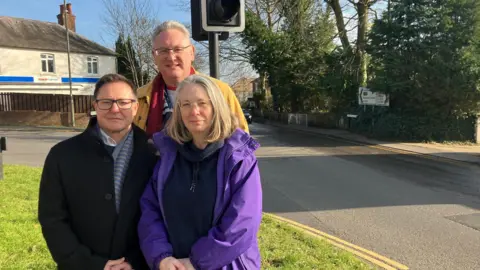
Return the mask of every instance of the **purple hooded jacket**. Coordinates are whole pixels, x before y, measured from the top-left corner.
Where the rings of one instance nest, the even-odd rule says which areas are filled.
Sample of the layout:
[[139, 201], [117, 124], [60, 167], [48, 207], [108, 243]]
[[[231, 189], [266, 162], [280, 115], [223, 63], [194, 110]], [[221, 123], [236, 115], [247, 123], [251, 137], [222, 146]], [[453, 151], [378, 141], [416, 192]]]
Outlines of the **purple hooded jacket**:
[[[231, 269], [260, 269], [260, 257], [257, 236], [262, 217], [262, 190], [257, 160], [253, 152], [260, 146], [250, 135], [238, 128], [231, 137], [225, 140], [224, 146], [220, 149], [217, 168], [217, 193], [214, 211], [214, 226], [209, 230], [208, 235], [198, 239], [191, 249], [190, 260], [196, 270]], [[138, 228], [140, 246], [148, 264], [153, 269], [159, 269], [159, 263], [163, 258], [171, 256], [173, 251], [168, 239], [167, 226], [163, 213], [163, 188], [174, 163], [177, 153], [176, 142], [163, 133], [156, 133], [153, 138], [154, 143], [160, 154], [160, 158], [155, 168], [153, 176], [146, 188], [140, 202], [142, 213]]]

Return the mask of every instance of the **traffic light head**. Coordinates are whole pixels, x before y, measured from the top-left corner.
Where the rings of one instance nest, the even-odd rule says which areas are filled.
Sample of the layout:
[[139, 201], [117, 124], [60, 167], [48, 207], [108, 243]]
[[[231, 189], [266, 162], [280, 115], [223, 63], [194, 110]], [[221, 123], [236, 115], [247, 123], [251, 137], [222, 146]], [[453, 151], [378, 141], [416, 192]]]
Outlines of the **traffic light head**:
[[221, 33], [220, 40], [224, 40], [228, 38], [228, 32], [242, 32], [245, 27], [245, 0], [191, 0], [192, 36], [194, 40], [199, 41], [208, 40], [208, 32], [217, 32]]
[[202, 28], [208, 32], [242, 32], [245, 27], [245, 0], [201, 0]]
[[226, 1], [218, 0], [214, 0], [207, 4], [207, 15], [208, 25], [218, 25], [229, 24], [234, 23], [234, 19], [239, 12], [240, 6], [240, 0], [232, 0]]

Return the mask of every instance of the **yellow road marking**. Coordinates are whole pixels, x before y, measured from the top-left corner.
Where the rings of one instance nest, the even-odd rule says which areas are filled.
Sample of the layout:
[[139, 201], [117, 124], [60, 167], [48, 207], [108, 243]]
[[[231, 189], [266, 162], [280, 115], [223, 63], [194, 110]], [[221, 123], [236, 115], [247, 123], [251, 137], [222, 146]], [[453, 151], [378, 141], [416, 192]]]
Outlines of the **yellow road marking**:
[[392, 270], [396, 269], [405, 270], [409, 269], [408, 267], [398, 262], [392, 260], [386, 257], [361, 247], [355, 245], [339, 238], [318, 230], [286, 218], [282, 217], [269, 213], [265, 213], [263, 214], [273, 218], [287, 223], [305, 232], [310, 235], [321, 238], [336, 246], [352, 253], [359, 257], [364, 259], [376, 265], [385, 269]]

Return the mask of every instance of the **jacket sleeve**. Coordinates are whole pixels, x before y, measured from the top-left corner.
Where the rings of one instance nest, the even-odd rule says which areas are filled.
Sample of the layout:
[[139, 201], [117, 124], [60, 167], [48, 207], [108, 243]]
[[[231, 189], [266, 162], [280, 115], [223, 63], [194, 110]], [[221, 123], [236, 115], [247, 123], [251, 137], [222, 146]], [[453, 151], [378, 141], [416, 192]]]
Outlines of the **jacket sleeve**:
[[140, 202], [141, 212], [142, 212], [138, 227], [138, 231], [140, 246], [147, 263], [151, 269], [159, 269], [159, 264], [162, 259], [173, 255], [173, 249], [168, 240], [168, 235], [159, 203], [157, 193], [157, 184], [158, 172], [161, 161], [160, 159], [155, 167], [153, 175], [142, 196]]
[[233, 114], [237, 116], [239, 123], [239, 128], [240, 128], [246, 132], [249, 133], [249, 129], [248, 124], [245, 117], [240, 104], [236, 96], [230, 86], [226, 85], [225, 84], [226, 90], [226, 94], [227, 102]]
[[222, 216], [217, 224], [209, 231], [207, 236], [200, 238], [193, 246], [191, 250], [190, 259], [195, 269], [218, 269], [231, 263], [248, 249], [255, 243], [260, 225], [262, 216], [262, 191], [259, 171], [256, 158], [252, 155], [243, 160], [240, 164], [236, 173], [232, 173], [230, 181], [232, 190], [232, 197]]
[[79, 242], [69, 223], [69, 214], [67, 208], [67, 203], [63, 189], [61, 175], [58, 162], [55, 155], [54, 147], [47, 156], [42, 174], [40, 183], [38, 213], [38, 218], [42, 228], [42, 232], [54, 261], [63, 268], [68, 269], [103, 269], [109, 259], [93, 254], [90, 249]]

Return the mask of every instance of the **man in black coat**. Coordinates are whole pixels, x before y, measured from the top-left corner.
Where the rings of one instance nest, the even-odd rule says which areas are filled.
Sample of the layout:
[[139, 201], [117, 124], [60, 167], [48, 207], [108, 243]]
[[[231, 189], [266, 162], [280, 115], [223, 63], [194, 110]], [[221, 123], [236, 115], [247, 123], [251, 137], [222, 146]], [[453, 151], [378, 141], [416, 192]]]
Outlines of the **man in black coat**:
[[47, 245], [59, 269], [100, 270], [134, 270], [148, 269], [140, 249], [137, 234], [137, 225], [140, 215], [139, 200], [152, 173], [157, 158], [148, 143], [146, 133], [131, 123], [139, 107], [133, 84], [123, 76], [116, 74], [109, 74], [102, 77], [96, 84], [94, 94], [94, 107], [97, 113], [97, 117], [92, 118], [86, 130], [80, 134], [57, 144], [50, 151], [46, 159], [40, 184], [38, 216]]

